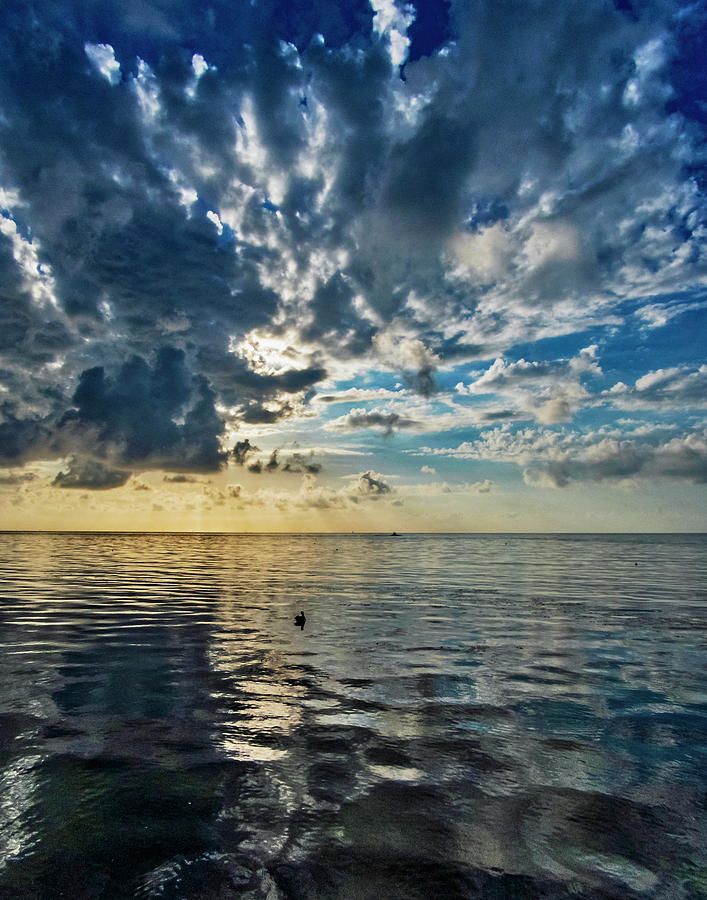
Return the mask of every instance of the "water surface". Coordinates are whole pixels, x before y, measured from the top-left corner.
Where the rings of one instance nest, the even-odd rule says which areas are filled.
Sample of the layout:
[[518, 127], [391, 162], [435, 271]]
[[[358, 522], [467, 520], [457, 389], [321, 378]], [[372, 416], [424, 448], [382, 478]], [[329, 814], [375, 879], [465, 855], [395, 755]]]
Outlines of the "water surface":
[[[706, 819], [707, 721], [707, 542], [703, 536], [339, 536], [0, 534], [0, 898], [13, 898], [339, 898], [701, 898], [707, 897]], [[308, 617], [303, 631], [292, 624], [301, 608]]]

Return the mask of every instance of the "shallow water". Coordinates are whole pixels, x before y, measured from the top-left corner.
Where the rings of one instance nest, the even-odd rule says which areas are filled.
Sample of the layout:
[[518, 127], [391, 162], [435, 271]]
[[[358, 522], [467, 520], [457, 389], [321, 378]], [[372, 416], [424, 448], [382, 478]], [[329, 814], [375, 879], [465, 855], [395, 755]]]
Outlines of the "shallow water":
[[[707, 732], [707, 540], [702, 536], [316, 536], [0, 534], [0, 898], [9, 898], [347, 898], [707, 898], [706, 810]], [[308, 615], [303, 631], [292, 624], [300, 608]]]

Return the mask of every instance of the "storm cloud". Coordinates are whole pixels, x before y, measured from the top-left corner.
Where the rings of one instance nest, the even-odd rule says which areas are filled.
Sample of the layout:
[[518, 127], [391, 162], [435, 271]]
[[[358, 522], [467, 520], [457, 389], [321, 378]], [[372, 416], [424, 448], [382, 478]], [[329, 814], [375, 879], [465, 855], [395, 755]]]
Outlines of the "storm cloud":
[[[230, 462], [252, 472], [316, 474], [321, 464], [298, 454], [256, 458], [255, 434], [268, 448], [288, 446], [288, 431], [318, 429], [323, 438], [373, 440], [372, 430], [413, 443], [420, 432], [475, 428], [453, 441], [498, 462], [502, 442], [530, 443], [518, 421], [539, 423], [537, 441], [601, 414], [616, 429], [619, 409], [662, 415], [703, 409], [706, 386], [701, 360], [680, 358], [671, 347], [695, 333], [707, 286], [706, 119], [686, 64], [707, 21], [700, 4], [569, 2], [445, 2], [387, 6], [356, 0], [298, 4], [164, 3], [142, 2], [74, 4], [56, 0], [6, 0], [0, 14], [0, 400], [0, 464], [11, 467], [48, 459], [63, 467], [54, 484], [101, 488], [141, 470], [218, 472]], [[541, 462], [554, 483], [641, 475], [700, 478], [697, 420], [682, 420], [673, 444], [647, 445], [620, 433], [585, 447], [579, 430], [572, 435], [578, 455]], [[499, 437], [482, 425], [499, 418], [514, 424]], [[358, 495], [387, 483], [363, 472]], [[351, 403], [334, 417], [331, 404]]]
[[386, 436], [392, 435], [396, 429], [407, 429], [416, 427], [419, 423], [413, 419], [394, 412], [370, 411], [363, 409], [354, 409], [344, 416], [333, 421], [331, 427], [342, 431], [375, 428], [381, 428]]
[[113, 375], [107, 375], [102, 366], [83, 371], [72, 399], [74, 406], [61, 420], [60, 427], [82, 436], [110, 457], [128, 464], [143, 464], [209, 470], [217, 469], [225, 462], [226, 454], [220, 450], [220, 437], [225, 427], [214, 407], [215, 395], [204, 375], [191, 376], [186, 365], [184, 351], [163, 347], [152, 366], [141, 357], [133, 356]]
[[64, 488], [83, 488], [93, 490], [107, 490], [123, 486], [131, 478], [131, 473], [127, 471], [107, 468], [100, 461], [89, 459], [82, 459], [72, 458], [67, 470], [59, 472], [52, 483], [55, 487]]

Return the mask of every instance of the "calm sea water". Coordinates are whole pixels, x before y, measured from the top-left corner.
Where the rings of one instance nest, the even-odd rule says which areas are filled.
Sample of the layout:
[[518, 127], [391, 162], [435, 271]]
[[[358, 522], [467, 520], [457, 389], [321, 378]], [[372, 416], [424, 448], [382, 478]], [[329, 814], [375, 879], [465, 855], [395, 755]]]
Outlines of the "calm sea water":
[[[309, 536], [0, 534], [0, 898], [308, 898], [435, 898], [707, 898], [707, 614], [707, 541], [704, 536]], [[301, 608], [308, 616], [304, 630], [292, 624]]]

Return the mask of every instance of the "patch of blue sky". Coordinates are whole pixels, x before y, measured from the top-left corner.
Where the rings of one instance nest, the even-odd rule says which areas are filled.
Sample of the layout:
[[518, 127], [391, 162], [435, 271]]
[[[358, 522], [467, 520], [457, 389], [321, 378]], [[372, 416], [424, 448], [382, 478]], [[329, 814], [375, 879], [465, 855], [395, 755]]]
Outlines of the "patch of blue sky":
[[471, 204], [470, 213], [466, 223], [466, 228], [470, 231], [476, 233], [482, 230], [508, 218], [511, 212], [505, 202], [498, 198], [490, 196], [475, 198]]
[[451, 3], [447, 0], [413, 0], [412, 5], [415, 11], [415, 17], [413, 23], [407, 28], [407, 35], [410, 40], [408, 60], [412, 62], [424, 56], [431, 56], [453, 38], [455, 34], [454, 25], [451, 14]]
[[707, 344], [707, 320], [704, 309], [688, 309], [670, 319], [665, 324], [649, 327], [638, 315], [628, 316], [624, 327], [609, 331], [600, 345], [600, 359], [602, 367], [607, 377], [615, 375], [622, 381], [632, 380], [656, 369], [677, 366], [696, 367], [705, 362], [705, 348]]
[[560, 430], [570, 428], [574, 431], [585, 433], [615, 431], [629, 438], [631, 432], [645, 426], [660, 429], [664, 434], [685, 428], [686, 415], [673, 410], [629, 410], [614, 408], [603, 402], [601, 405], [583, 407], [576, 412], [571, 422], [553, 426], [542, 426], [546, 428]]
[[[598, 345], [597, 357], [606, 382], [632, 381], [655, 369], [676, 366], [698, 366], [704, 362], [707, 343], [707, 320], [704, 301], [698, 306], [699, 298], [691, 293], [650, 299], [656, 318], [648, 319], [640, 315], [647, 305], [645, 301], [627, 301], [616, 310], [616, 314], [624, 320], [622, 326], [602, 325], [582, 332], [513, 345], [503, 356], [508, 361], [571, 359], [583, 348], [594, 344]], [[666, 310], [665, 323], [660, 323], [660, 308]], [[686, 306], [674, 314], [675, 306]], [[601, 383], [601, 377], [593, 375], [591, 379], [598, 379], [597, 384]], [[480, 361], [474, 368], [481, 368], [484, 361]]]
[[319, 393], [331, 395], [334, 394], [339, 394], [350, 389], [367, 389], [372, 390], [378, 388], [393, 391], [402, 390], [404, 387], [400, 372], [393, 372], [382, 370], [373, 370], [366, 373], [364, 377], [358, 376], [336, 381], [336, 386], [333, 390], [321, 391]]

